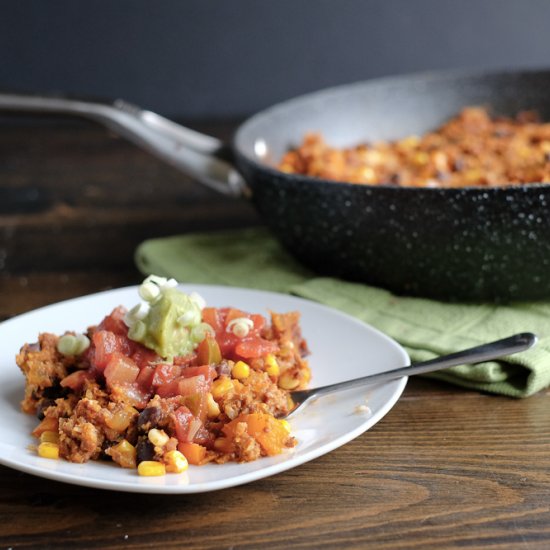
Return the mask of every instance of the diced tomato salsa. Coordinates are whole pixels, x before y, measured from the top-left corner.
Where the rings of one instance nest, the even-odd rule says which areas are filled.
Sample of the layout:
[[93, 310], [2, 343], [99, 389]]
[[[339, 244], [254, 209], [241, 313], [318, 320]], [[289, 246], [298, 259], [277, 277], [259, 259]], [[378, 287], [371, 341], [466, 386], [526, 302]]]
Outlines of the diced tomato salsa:
[[[214, 330], [215, 334], [215, 338], [220, 348], [222, 356], [234, 360], [254, 358], [258, 358], [266, 355], [269, 353], [275, 353], [277, 349], [277, 343], [266, 339], [262, 337], [262, 330], [266, 326], [266, 321], [263, 316], [256, 314], [249, 314], [234, 308], [205, 308], [203, 311], [203, 318]], [[253, 323], [253, 326], [245, 337], [238, 338], [232, 331], [228, 330], [228, 326], [231, 321], [240, 318], [250, 319]]]

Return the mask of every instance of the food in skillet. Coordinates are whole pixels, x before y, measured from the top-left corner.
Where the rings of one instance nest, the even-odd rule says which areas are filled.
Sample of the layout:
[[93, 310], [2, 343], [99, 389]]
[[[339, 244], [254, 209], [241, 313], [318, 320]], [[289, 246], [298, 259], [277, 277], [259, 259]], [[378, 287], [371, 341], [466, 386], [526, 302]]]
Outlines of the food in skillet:
[[305, 136], [301, 145], [285, 154], [279, 165], [281, 171], [325, 179], [362, 184], [389, 184], [414, 187], [439, 187], [496, 186], [538, 182], [550, 182], [550, 123], [541, 123], [535, 112], [527, 111], [519, 113], [515, 118], [491, 117], [486, 109], [468, 106], [438, 129], [421, 137], [411, 136], [395, 141], [382, 141], [361, 144], [354, 147], [341, 149], [330, 147], [320, 134], [312, 133]]
[[61, 458], [78, 463], [99, 459], [111, 460], [126, 468], [137, 468], [140, 475], [161, 475], [167, 472], [182, 472], [191, 464], [253, 461], [259, 457], [275, 455], [296, 444], [287, 422], [276, 418], [287, 413], [292, 405], [288, 390], [305, 387], [311, 375], [305, 356], [309, 353], [299, 325], [299, 313], [271, 313], [270, 323], [262, 315], [247, 313], [233, 307], [220, 308], [206, 307], [199, 295], [182, 293], [173, 279], [149, 276], [139, 288], [141, 302], [129, 311], [120, 306], [83, 334], [68, 332], [60, 336], [42, 332], [36, 344], [24, 344], [16, 359], [27, 380], [22, 408], [25, 413], [37, 414], [40, 422], [32, 434], [39, 439], [38, 455], [48, 458]]

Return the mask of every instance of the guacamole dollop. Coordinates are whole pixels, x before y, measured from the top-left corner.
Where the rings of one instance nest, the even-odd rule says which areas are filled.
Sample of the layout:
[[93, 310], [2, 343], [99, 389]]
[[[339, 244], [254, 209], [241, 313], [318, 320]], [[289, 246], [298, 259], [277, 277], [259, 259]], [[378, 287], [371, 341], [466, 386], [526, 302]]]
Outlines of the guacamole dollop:
[[[128, 312], [130, 319], [128, 337], [155, 351], [158, 355], [165, 359], [171, 360], [176, 356], [182, 356], [190, 354], [204, 338], [210, 326], [202, 322], [202, 313], [200, 305], [196, 300], [176, 288], [160, 286], [159, 291], [156, 296], [148, 300], [149, 306], [144, 313], [142, 306], [137, 306]], [[138, 311], [142, 312], [138, 317]]]

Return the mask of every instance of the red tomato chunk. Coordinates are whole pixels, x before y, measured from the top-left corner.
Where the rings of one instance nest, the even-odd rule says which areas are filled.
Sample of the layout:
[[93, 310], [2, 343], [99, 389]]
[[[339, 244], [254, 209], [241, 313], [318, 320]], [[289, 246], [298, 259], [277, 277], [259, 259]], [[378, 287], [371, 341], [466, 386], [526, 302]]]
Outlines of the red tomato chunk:
[[105, 378], [108, 385], [132, 383], [135, 382], [139, 374], [139, 367], [128, 357], [119, 352], [113, 352], [110, 356], [104, 371]]

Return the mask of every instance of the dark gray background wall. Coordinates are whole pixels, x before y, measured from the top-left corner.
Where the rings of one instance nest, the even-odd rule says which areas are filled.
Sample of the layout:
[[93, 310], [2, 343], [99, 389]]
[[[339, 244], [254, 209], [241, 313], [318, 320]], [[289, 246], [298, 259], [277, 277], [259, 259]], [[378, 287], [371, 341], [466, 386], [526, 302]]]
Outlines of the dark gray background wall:
[[140, 0], [0, 0], [0, 88], [55, 91], [124, 98], [167, 115], [190, 119], [245, 115], [286, 98], [323, 87], [387, 74], [447, 68], [488, 68], [550, 66], [550, 0]]

